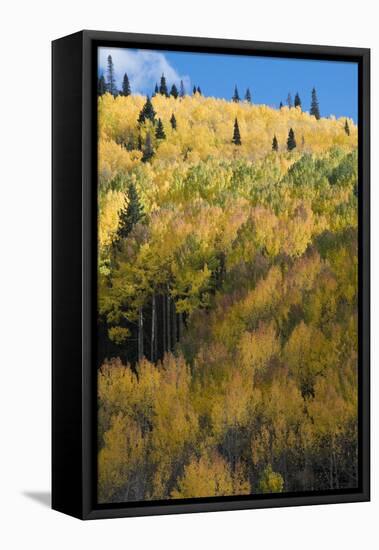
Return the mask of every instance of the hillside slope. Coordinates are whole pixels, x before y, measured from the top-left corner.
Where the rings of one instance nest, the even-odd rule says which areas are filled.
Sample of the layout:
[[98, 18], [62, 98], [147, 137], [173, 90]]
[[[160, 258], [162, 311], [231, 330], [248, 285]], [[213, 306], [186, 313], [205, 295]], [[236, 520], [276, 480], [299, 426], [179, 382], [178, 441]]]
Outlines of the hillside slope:
[[[158, 96], [152, 99], [155, 121], [136, 123], [146, 99], [140, 96], [114, 98], [107, 94], [99, 99], [99, 376], [99, 498], [101, 502], [334, 489], [356, 487], [357, 478], [357, 127], [349, 120], [350, 135], [344, 130], [346, 120], [316, 119], [298, 109], [277, 109], [196, 96], [179, 99]], [[287, 152], [286, 142], [290, 127], [295, 131], [296, 147]], [[242, 145], [232, 144], [233, 129], [237, 117]], [[273, 135], [278, 139], [279, 151], [272, 151]], [[176, 128], [169, 122], [174, 113]]]

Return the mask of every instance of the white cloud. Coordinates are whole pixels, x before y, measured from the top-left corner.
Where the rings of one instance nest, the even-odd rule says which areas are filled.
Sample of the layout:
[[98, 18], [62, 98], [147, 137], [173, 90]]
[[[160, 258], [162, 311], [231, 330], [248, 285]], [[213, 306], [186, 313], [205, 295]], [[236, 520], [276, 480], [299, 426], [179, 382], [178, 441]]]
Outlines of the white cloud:
[[133, 93], [141, 93], [152, 92], [156, 83], [158, 84], [163, 73], [169, 86], [175, 83], [177, 87], [182, 79], [187, 92], [190, 93], [191, 85], [189, 76], [185, 75], [179, 75], [175, 69], [169, 63], [164, 54], [149, 50], [135, 50], [119, 48], [99, 48], [98, 59], [99, 70], [106, 76], [107, 64], [107, 59], [110, 54], [112, 57], [117, 85], [121, 89], [123, 74], [127, 72]]

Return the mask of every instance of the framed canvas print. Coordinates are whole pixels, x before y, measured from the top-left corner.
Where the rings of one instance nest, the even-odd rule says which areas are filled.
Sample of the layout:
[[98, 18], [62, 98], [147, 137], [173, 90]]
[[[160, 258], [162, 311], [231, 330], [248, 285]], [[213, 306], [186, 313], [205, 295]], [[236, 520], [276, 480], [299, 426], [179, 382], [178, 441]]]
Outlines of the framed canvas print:
[[85, 31], [53, 41], [53, 508], [83, 519], [363, 501], [369, 501], [369, 50], [363, 49]]

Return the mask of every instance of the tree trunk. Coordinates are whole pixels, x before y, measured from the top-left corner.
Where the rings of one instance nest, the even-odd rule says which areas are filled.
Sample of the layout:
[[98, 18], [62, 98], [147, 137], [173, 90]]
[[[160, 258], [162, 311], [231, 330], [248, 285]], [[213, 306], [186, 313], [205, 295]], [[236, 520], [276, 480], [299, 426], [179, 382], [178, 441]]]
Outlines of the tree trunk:
[[225, 254], [222, 252], [219, 259], [220, 261], [218, 271], [218, 277], [217, 285], [219, 289], [222, 285], [224, 279], [225, 273]]
[[180, 341], [183, 336], [183, 313], [181, 312], [179, 312], [178, 317], [178, 341]]
[[140, 360], [143, 358], [144, 352], [143, 331], [143, 314], [142, 307], [139, 308], [138, 329], [138, 360]]
[[177, 318], [175, 302], [172, 299], [172, 345], [174, 349], [175, 347], [175, 346], [177, 342]]
[[170, 324], [171, 318], [170, 320], [171, 314], [171, 299], [169, 295], [167, 295], [167, 306], [166, 310], [167, 322], [167, 350], [171, 352], [171, 322]]
[[166, 333], [166, 307], [166, 295], [163, 295], [162, 298], [162, 307], [163, 327], [163, 332], [162, 336], [163, 344], [163, 352], [162, 354], [163, 356], [166, 351], [166, 340], [167, 342]]
[[158, 330], [159, 324], [159, 300], [158, 302], [156, 295], [155, 298], [155, 321], [154, 342], [154, 357], [156, 362], [158, 359], [158, 338], [159, 334]]
[[152, 299], [152, 311], [151, 332], [151, 362], [155, 362], [156, 354], [155, 356], [156, 342], [156, 299], [155, 294], [153, 294]]

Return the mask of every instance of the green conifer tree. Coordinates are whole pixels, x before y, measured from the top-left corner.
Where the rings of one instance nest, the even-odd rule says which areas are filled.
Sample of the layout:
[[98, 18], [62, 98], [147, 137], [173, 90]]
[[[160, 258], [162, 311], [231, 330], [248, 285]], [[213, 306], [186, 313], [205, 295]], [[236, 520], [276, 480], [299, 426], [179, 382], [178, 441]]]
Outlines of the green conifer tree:
[[202, 95], [202, 92], [200, 86], [199, 87], [198, 85], [196, 90], [199, 95]]
[[138, 194], [134, 183], [132, 181], [128, 186], [124, 201], [124, 205], [119, 214], [119, 223], [117, 231], [117, 239], [118, 243], [122, 239], [127, 237], [133, 228], [143, 217], [143, 208], [140, 202]]
[[238, 91], [236, 84], [235, 86], [234, 93], [232, 97], [232, 101], [237, 103], [241, 100], [240, 99]]
[[299, 95], [298, 92], [297, 92], [295, 96], [294, 102], [294, 106], [296, 107], [300, 107], [301, 109], [301, 100]]
[[291, 151], [296, 148], [296, 142], [294, 130], [291, 128], [290, 128], [287, 140], [287, 150], [290, 151]]
[[279, 106], [279, 109], [282, 109], [283, 108], [283, 104], [281, 100]]
[[127, 73], [125, 73], [123, 79], [122, 90], [122, 94], [120, 95], [127, 96], [131, 95], [131, 90], [129, 81]]
[[177, 128], [177, 123], [176, 118], [174, 114], [175, 113], [173, 113], [170, 119], [170, 122], [172, 129], [176, 130]]
[[114, 96], [118, 95], [117, 94], [116, 79], [115, 81], [114, 66], [113, 61], [111, 55], [108, 55], [107, 62], [107, 91]]
[[107, 88], [105, 80], [104, 75], [101, 75], [99, 79], [98, 77], [98, 95], [101, 96], [105, 94], [107, 90]]
[[287, 98], [287, 104], [289, 108], [293, 108], [291, 107], [293, 106], [291, 93], [289, 91]]
[[196, 86], [194, 86], [193, 89], [193, 95], [195, 95], [197, 91]]
[[233, 134], [232, 143], [234, 143], [236, 145], [241, 145], [241, 139], [238, 122], [237, 118], [235, 118]]
[[272, 143], [272, 150], [276, 152], [278, 152], [279, 148], [278, 143], [278, 139], [277, 141], [276, 135], [274, 135]]
[[160, 83], [159, 92], [160, 94], [165, 96], [168, 97], [168, 91], [166, 81], [164, 74], [162, 74]]
[[178, 90], [175, 84], [173, 84], [170, 91], [170, 95], [174, 97], [176, 99], [178, 98], [179, 94]]
[[252, 98], [251, 93], [249, 88], [247, 88], [245, 95], [245, 101], [250, 104], [252, 103]]
[[150, 99], [147, 95], [146, 101], [142, 109], [139, 114], [138, 121], [139, 124], [143, 124], [146, 120], [150, 120], [153, 124], [155, 121], [155, 117], [156, 113], [154, 109]]
[[311, 97], [311, 101], [310, 114], [316, 118], [318, 121], [321, 117], [320, 116], [319, 104], [318, 102], [317, 93], [315, 87], [312, 90]]
[[159, 118], [155, 133], [155, 137], [158, 139], [162, 140], [166, 138], [166, 137], [163, 124], [161, 119]]

